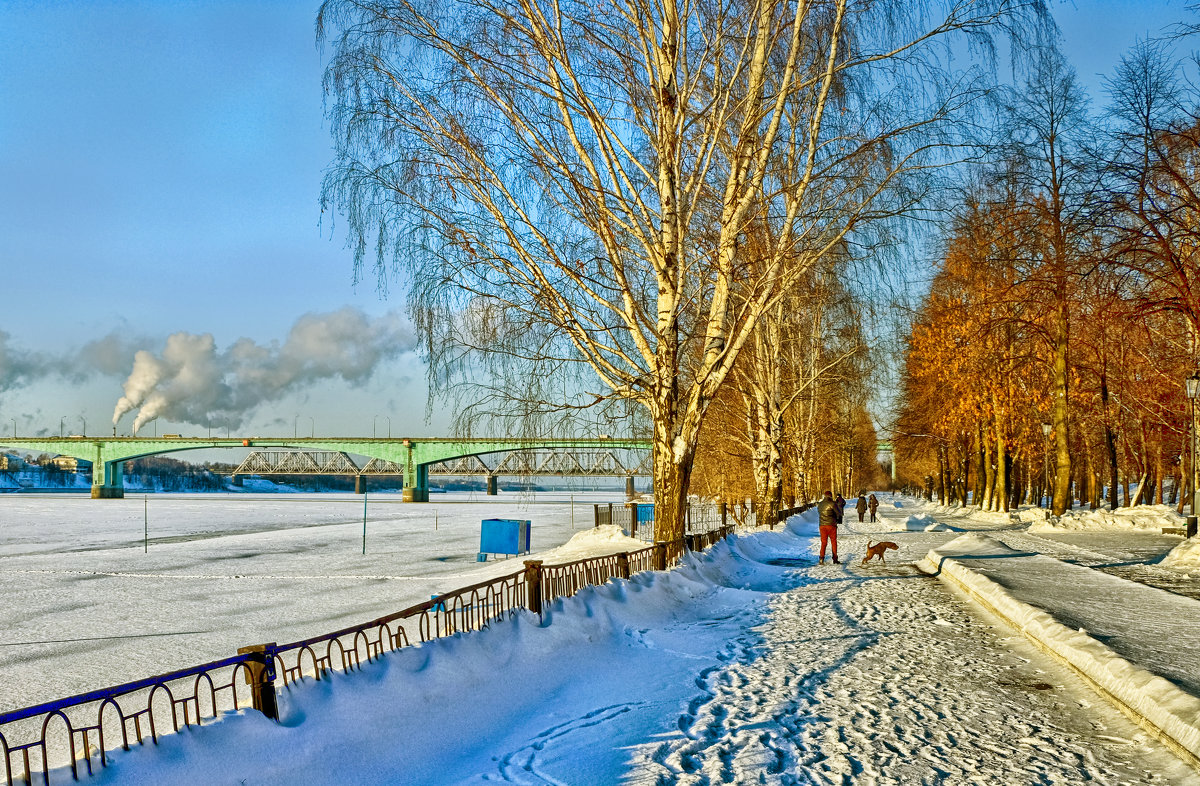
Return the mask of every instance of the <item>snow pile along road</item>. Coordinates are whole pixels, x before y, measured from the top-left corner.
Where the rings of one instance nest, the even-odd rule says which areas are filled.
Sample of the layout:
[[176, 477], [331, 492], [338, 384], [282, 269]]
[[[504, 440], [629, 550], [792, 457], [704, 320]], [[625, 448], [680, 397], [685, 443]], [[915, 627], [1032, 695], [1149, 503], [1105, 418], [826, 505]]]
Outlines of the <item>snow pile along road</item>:
[[1181, 527], [1181, 519], [1173, 509], [1165, 505], [1140, 505], [1130, 508], [1121, 508], [1115, 511], [1101, 510], [1071, 510], [1058, 517], [1046, 516], [1034, 519], [1028, 529], [1032, 532], [1091, 531], [1121, 530], [1126, 531], [1160, 531], [1164, 527]]
[[1161, 559], [1160, 565], [1180, 570], [1200, 570], [1200, 538], [1194, 537], [1184, 541], [1173, 549]]
[[[1017, 552], [986, 535], [971, 532], [932, 550], [919, 564], [920, 568], [958, 586], [982, 605], [1012, 625], [1047, 652], [1059, 658], [1133, 716], [1186, 759], [1200, 765], [1200, 699], [1171, 682], [1130, 662], [1080, 628], [1072, 629], [1047, 612], [1015, 597], [1001, 582], [1012, 576], [1040, 576], [1048, 601], [1055, 587], [1099, 581], [1122, 582], [1116, 578], [1042, 555]], [[1014, 563], [1024, 561], [1021, 570], [1006, 569], [1002, 562]], [[1195, 612], [1200, 612], [1200, 603], [1177, 597], [1174, 602], [1195, 604]], [[1103, 604], [1102, 598], [1096, 597], [1095, 609]], [[1151, 588], [1139, 588], [1144, 591], [1162, 592]], [[979, 568], [986, 564], [987, 575]]]

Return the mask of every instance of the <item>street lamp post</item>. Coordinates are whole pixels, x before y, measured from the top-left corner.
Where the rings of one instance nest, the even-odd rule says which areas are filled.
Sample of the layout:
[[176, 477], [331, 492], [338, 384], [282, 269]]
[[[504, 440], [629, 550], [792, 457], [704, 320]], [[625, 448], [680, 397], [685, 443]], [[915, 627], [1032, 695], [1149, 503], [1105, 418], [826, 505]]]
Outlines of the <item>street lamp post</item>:
[[1191, 514], [1186, 520], [1186, 529], [1188, 537], [1195, 536], [1197, 529], [1197, 516], [1200, 512], [1200, 489], [1197, 489], [1197, 484], [1200, 479], [1200, 470], [1197, 466], [1197, 448], [1198, 432], [1196, 400], [1200, 393], [1200, 372], [1195, 372], [1185, 380], [1186, 393], [1190, 403], [1190, 409], [1191, 421], [1190, 425], [1191, 445], [1192, 499]]
[[391, 439], [392, 435], [392, 422], [390, 416], [385, 416], [388, 422], [388, 438]]
[[[1049, 440], [1052, 429], [1052, 425], [1048, 423], [1042, 423], [1041, 426], [1043, 435], [1046, 442], [1046, 447], [1044, 453], [1044, 468], [1043, 483], [1045, 490], [1049, 496], [1051, 486], [1049, 460]], [[1041, 505], [1041, 499], [1039, 496], [1039, 508]], [[1049, 500], [1047, 500], [1047, 507], [1049, 507]]]

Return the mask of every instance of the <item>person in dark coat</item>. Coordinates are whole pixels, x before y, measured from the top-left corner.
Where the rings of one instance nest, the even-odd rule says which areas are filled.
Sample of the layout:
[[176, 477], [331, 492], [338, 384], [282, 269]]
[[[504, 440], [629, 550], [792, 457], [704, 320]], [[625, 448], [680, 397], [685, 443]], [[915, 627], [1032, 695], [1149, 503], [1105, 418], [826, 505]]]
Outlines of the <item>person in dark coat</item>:
[[877, 521], [876, 514], [879, 503], [875, 495], [872, 493], [868, 499], [868, 506], [870, 514], [870, 522], [874, 523]]
[[834, 504], [836, 513], [836, 524], [841, 525], [844, 519], [844, 509], [847, 502], [839, 492], [834, 500]]
[[861, 492], [857, 499], [856, 506], [855, 508], [858, 515], [859, 522], [862, 523], [868, 507], [868, 503], [866, 498]]
[[817, 505], [820, 540], [820, 549], [819, 564], [824, 564], [827, 544], [832, 545], [832, 558], [834, 564], [838, 564], [837, 549], [837, 525], [840, 520], [841, 515], [830, 491], [826, 491]]

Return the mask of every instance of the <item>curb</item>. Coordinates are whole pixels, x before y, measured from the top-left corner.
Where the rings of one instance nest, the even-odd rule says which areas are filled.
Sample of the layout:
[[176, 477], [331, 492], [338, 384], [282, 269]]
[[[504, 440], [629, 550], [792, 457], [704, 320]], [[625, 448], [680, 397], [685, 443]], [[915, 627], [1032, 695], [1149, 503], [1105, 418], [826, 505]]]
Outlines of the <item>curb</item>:
[[1085, 632], [1067, 627], [1047, 612], [1017, 599], [994, 581], [934, 549], [916, 564], [918, 569], [960, 589], [981, 606], [1024, 635], [1039, 648], [1069, 668], [1101, 696], [1166, 745], [1171, 751], [1194, 767], [1200, 769], [1200, 699], [1181, 689], [1173, 683], [1130, 662]]

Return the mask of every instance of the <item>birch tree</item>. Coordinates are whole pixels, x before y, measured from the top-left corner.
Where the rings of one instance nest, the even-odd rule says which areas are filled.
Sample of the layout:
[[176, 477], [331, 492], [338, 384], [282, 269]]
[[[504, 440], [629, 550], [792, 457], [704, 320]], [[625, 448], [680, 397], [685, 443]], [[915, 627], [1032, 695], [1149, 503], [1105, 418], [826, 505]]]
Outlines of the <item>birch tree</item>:
[[[326, 0], [317, 17], [318, 38], [332, 48], [325, 84], [337, 155], [324, 183], [323, 207], [344, 217], [360, 274], [372, 265], [381, 285], [401, 281], [428, 351], [434, 392], [468, 380], [524, 417], [558, 407], [630, 399], [645, 409], [652, 431], [657, 539], [674, 541], [683, 534], [686, 495], [702, 419], [760, 318], [790, 286], [863, 223], [908, 209], [919, 196], [898, 197], [891, 185], [945, 160], [955, 121], [980, 93], [979, 71], [952, 70], [966, 52], [986, 51], [992, 34], [1039, 16], [1043, 0], [715, 0], [649, 3], [642, 0]], [[750, 265], [740, 246], [756, 205], [770, 213], [776, 247]]]

